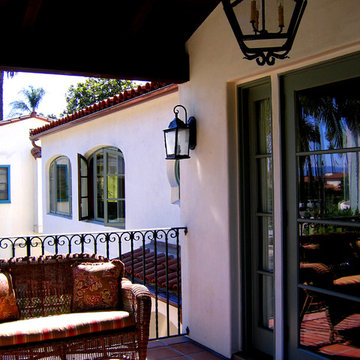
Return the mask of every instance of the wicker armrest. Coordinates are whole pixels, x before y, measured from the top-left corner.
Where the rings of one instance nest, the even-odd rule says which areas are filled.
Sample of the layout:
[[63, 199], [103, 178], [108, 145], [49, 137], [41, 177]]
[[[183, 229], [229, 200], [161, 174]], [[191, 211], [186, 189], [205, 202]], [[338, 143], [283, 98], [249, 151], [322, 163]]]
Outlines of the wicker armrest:
[[122, 298], [124, 310], [135, 314], [137, 324], [146, 325], [150, 323], [151, 305], [151, 294], [149, 290], [143, 285], [139, 284], [134, 284], [129, 280], [123, 277], [121, 284]]
[[149, 338], [151, 309], [151, 295], [149, 291], [145, 286], [138, 284], [134, 284], [126, 278], [123, 278], [121, 284], [122, 299], [123, 303], [124, 310], [135, 314], [136, 324], [137, 337], [139, 356], [139, 360], [146, 360], [147, 348]]

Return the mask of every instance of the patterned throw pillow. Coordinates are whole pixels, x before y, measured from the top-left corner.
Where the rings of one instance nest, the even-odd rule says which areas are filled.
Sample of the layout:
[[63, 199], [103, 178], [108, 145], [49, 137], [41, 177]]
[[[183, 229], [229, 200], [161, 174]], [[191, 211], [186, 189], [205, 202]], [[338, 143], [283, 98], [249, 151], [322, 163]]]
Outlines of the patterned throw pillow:
[[12, 283], [11, 275], [7, 273], [0, 273], [0, 321], [17, 320], [19, 317], [19, 311], [16, 302], [15, 293], [13, 288]]
[[79, 311], [98, 310], [107, 309], [117, 309], [119, 305], [120, 280], [119, 278], [122, 272], [122, 266], [116, 262], [103, 262], [101, 263], [84, 263], [73, 266], [73, 294], [72, 311]]

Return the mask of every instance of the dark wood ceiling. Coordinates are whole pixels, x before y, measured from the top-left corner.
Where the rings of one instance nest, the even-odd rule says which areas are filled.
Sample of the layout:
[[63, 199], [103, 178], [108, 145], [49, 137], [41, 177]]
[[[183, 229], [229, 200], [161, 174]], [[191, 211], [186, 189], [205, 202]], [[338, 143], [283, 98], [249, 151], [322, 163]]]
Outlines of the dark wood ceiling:
[[103, 0], [94, 2], [81, 0], [0, 0], [0, 28], [1, 32], [0, 67], [6, 70], [11, 69], [40, 72], [73, 74], [155, 81], [183, 82], [189, 79], [189, 61], [184, 44], [221, 0]]

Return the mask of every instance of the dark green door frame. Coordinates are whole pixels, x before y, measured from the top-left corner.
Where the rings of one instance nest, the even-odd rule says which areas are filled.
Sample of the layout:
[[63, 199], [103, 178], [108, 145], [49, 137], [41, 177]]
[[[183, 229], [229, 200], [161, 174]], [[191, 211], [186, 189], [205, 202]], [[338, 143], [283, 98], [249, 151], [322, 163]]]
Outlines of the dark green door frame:
[[[265, 269], [260, 259], [266, 237], [259, 229], [259, 223], [266, 223], [268, 219], [272, 219], [273, 215], [272, 209], [268, 212], [258, 206], [260, 198], [266, 193], [264, 186], [269, 185], [260, 181], [259, 166], [260, 162], [272, 161], [272, 150], [269, 155], [265, 152], [260, 153], [258, 148], [259, 132], [258, 115], [256, 106], [265, 100], [271, 110], [271, 95], [270, 78], [259, 81], [244, 85], [239, 88], [239, 101], [240, 119], [239, 123], [240, 171], [240, 185], [241, 189], [240, 202], [241, 209], [240, 216], [241, 229], [242, 271], [242, 281], [244, 285], [243, 312], [243, 322], [245, 326], [244, 337], [244, 348], [248, 351], [258, 350], [272, 355], [274, 351], [274, 339], [273, 330], [264, 326], [264, 318], [270, 314], [261, 313], [261, 309], [269, 311], [273, 320], [273, 310], [271, 305], [273, 298], [266, 297], [264, 291], [270, 291], [273, 295], [273, 284], [273, 270]], [[264, 284], [261, 291], [261, 283]]]

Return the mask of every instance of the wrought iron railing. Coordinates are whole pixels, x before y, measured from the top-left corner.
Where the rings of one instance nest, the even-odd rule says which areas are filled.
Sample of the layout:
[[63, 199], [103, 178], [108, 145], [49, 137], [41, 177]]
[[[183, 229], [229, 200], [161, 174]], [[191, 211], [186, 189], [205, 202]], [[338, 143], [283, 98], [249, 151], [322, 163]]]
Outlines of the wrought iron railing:
[[0, 258], [6, 258], [55, 254], [87, 253], [101, 255], [111, 259], [117, 258], [125, 262], [125, 274], [131, 281], [143, 284], [149, 288], [153, 296], [153, 303], [151, 331], [151, 339], [183, 335], [181, 316], [181, 254], [180, 235], [188, 233], [186, 227], [174, 227], [164, 229], [130, 230], [113, 232], [37, 235], [0, 238]]

